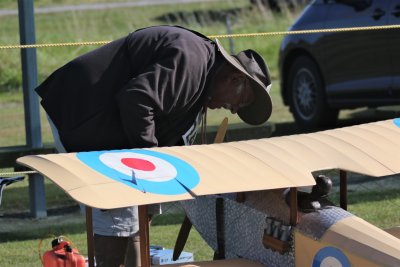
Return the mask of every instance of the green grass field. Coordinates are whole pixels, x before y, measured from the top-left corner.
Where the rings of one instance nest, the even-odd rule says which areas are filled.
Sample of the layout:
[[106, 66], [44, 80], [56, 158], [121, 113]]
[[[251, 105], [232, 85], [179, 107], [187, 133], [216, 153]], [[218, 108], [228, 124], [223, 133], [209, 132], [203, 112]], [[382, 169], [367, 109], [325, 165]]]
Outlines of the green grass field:
[[[79, 0], [35, 0], [34, 3], [35, 8], [40, 7], [44, 7], [58, 5], [77, 5], [81, 4], [98, 3], [107, 3], [112, 1], [104, 0], [87, 0], [83, 1]], [[0, 9], [17, 9], [18, 5], [17, 1], [13, 0], [2, 0], [0, 3]], [[126, 0], [113, 0], [112, 2], [114, 3], [119, 2], [127, 2]], [[130, 0], [129, 2], [138, 2], [142, 0], [140, 0]]]
[[[273, 14], [257, 9], [248, 9], [249, 0], [233, 0], [214, 3], [142, 7], [94, 11], [75, 11], [53, 14], [36, 14], [36, 43], [55, 43], [110, 40], [120, 37], [138, 28], [153, 25], [170, 23], [156, 19], [164, 14], [181, 12], [188, 17], [188, 23], [175, 22], [208, 35], [226, 34], [225, 23], [220, 21], [197, 21], [190, 15], [194, 10], [207, 15], [209, 11], [226, 10], [243, 7], [243, 12], [233, 18], [232, 33], [284, 31], [296, 17], [296, 13], [286, 12], [282, 14]], [[21, 218], [9, 215], [29, 211], [28, 183], [25, 181], [6, 188], [0, 211], [0, 266], [40, 266], [38, 247], [41, 242], [41, 253], [48, 249], [51, 236], [65, 235], [72, 240], [82, 253], [86, 254], [86, 238], [84, 218], [76, 212], [56, 215], [43, 219]], [[0, 50], [0, 147], [25, 144], [23, 101], [21, 87], [20, 59], [18, 50]], [[398, 188], [400, 183], [384, 179], [381, 185], [374, 181], [368, 181], [368, 190], [362, 190], [365, 186], [356, 185], [351, 190], [349, 197], [349, 210], [376, 225], [383, 228], [400, 225], [400, 194]], [[274, 102], [274, 110], [270, 122], [278, 128], [295, 127], [287, 107], [283, 106], [279, 93], [279, 80], [277, 68], [278, 51], [281, 37], [234, 38], [235, 51], [251, 48], [260, 52], [268, 63], [273, 79], [272, 97]], [[95, 46], [78, 46], [74, 47], [37, 48], [39, 83], [57, 68], [78, 55], [95, 48]], [[183, 216], [182, 214], [167, 214], [156, 217], [151, 228], [151, 243], [172, 248]], [[18, 19], [13, 16], [0, 17], [0, 45], [19, 44]], [[63, 207], [75, 206], [76, 203], [47, 179], [45, 184], [47, 205], [49, 209], [57, 209]], [[212, 251], [193, 229], [185, 250], [194, 252], [196, 260], [212, 259]], [[340, 118], [345, 123], [354, 118], [363, 120], [373, 115], [378, 119], [388, 117], [387, 111], [362, 111], [342, 112]], [[227, 115], [231, 124], [240, 123], [239, 119], [228, 112], [219, 110], [209, 113], [208, 120], [209, 125], [216, 125]], [[35, 0], [35, 6], [45, 6], [51, 3], [64, 4], [83, 3], [77, 0]], [[42, 133], [45, 144], [52, 142], [50, 131], [44, 114], [42, 111]], [[0, 4], [0, 8], [16, 9], [16, 0], [3, 0]], [[84, 2], [108, 2], [105, 0], [88, 0]], [[222, 39], [223, 43], [228, 47], [228, 40]], [[333, 199], [337, 199], [337, 195], [333, 194]]]

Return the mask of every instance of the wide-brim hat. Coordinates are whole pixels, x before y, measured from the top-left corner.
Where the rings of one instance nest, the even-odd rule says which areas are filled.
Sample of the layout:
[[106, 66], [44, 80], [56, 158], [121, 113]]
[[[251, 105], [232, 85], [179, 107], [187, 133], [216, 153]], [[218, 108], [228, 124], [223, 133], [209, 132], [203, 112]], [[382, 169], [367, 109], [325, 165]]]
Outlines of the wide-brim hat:
[[249, 105], [238, 110], [239, 117], [245, 122], [252, 125], [258, 125], [267, 121], [271, 115], [272, 109], [272, 101], [269, 93], [271, 86], [271, 81], [268, 68], [263, 58], [256, 52], [252, 50], [248, 50], [242, 51], [236, 55], [231, 55], [223, 48], [218, 39], [215, 40], [219, 50], [227, 61], [237, 69], [245, 74], [249, 78], [250, 86], [253, 89], [256, 100]]

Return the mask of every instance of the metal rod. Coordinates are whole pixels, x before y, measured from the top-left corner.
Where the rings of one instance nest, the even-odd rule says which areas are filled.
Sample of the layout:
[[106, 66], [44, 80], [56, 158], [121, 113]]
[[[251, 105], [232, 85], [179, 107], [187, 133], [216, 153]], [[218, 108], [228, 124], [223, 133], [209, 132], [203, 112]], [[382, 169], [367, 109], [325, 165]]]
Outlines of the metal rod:
[[31, 215], [35, 218], [43, 218], [47, 217], [47, 211], [46, 207], [45, 194], [44, 177], [42, 175], [35, 173], [37, 174], [30, 174], [28, 179], [29, 183], [29, 201], [30, 211]]
[[149, 246], [150, 248], [149, 235], [149, 229], [148, 210], [147, 205], [140, 205], [139, 207], [138, 205], [139, 220], [139, 224], [140, 244], [141, 266], [142, 267], [150, 267], [150, 251]]
[[[37, 85], [37, 67], [36, 48], [21, 49], [21, 59], [22, 75], [25, 125], [26, 143], [28, 147], [35, 148], [42, 147], [42, 143], [40, 117], [39, 100], [34, 90]], [[20, 41], [21, 45], [32, 44], [36, 44], [35, 35], [34, 12], [33, 0], [18, 0], [18, 13], [20, 33]], [[32, 215], [36, 218], [41, 218], [47, 216], [45, 196], [44, 195], [44, 178], [39, 175], [32, 175], [29, 179], [30, 209]]]
[[[24, 101], [26, 132], [26, 142], [29, 147], [42, 147], [42, 142], [40, 120], [39, 101], [38, 97], [34, 91], [34, 89], [37, 85], [37, 68], [36, 49], [34, 48], [21, 50], [22, 77], [23, 83], [23, 91]], [[18, 0], [20, 35], [20, 44], [35, 44], [35, 29], [33, 0]]]
[[345, 210], [347, 210], [347, 204], [348, 200], [347, 195], [347, 172], [342, 170], [340, 170], [340, 207]]
[[[231, 28], [231, 19], [229, 14], [227, 14], [226, 17], [226, 22], [227, 34], [230, 35], [232, 33]], [[232, 38], [230, 36], [229, 38], [229, 42], [230, 52], [231, 54], [235, 54], [234, 43]]]
[[86, 223], [87, 239], [88, 260], [89, 267], [94, 267], [94, 248], [93, 233], [92, 214], [92, 208], [88, 206], [85, 206]]

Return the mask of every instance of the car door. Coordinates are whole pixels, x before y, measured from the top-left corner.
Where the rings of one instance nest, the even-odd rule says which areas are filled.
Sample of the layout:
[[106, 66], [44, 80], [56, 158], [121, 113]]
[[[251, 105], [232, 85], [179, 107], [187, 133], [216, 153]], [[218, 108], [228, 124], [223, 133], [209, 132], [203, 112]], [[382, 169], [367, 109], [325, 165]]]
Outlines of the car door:
[[[393, 99], [398, 103], [400, 102], [400, 28], [388, 30], [390, 32], [389, 43], [390, 60], [392, 73], [392, 77], [393, 77], [391, 86], [390, 93]], [[400, 25], [400, 0], [392, 0], [389, 9], [389, 22], [388, 20], [389, 25]]]
[[[363, 106], [374, 102], [379, 98], [386, 98], [389, 90], [391, 80], [390, 73], [387, 32], [382, 30], [369, 30], [367, 31], [353, 31], [327, 34], [324, 41], [324, 53], [325, 78], [328, 101], [332, 106]], [[328, 15], [326, 19], [326, 28], [343, 28], [387, 25], [388, 19], [388, 8], [391, 0], [337, 0], [328, 2], [329, 8]]]

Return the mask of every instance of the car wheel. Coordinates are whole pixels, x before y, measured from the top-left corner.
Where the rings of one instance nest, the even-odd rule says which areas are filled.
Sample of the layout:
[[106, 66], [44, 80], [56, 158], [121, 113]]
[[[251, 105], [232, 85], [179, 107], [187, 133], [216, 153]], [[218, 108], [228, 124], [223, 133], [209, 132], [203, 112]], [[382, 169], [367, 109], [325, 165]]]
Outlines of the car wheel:
[[288, 79], [288, 95], [290, 110], [294, 117], [297, 124], [302, 128], [314, 129], [316, 128], [333, 126], [337, 120], [339, 111], [328, 107], [325, 96], [324, 84], [321, 75], [317, 66], [312, 59], [303, 56], [296, 59], [290, 68]]

